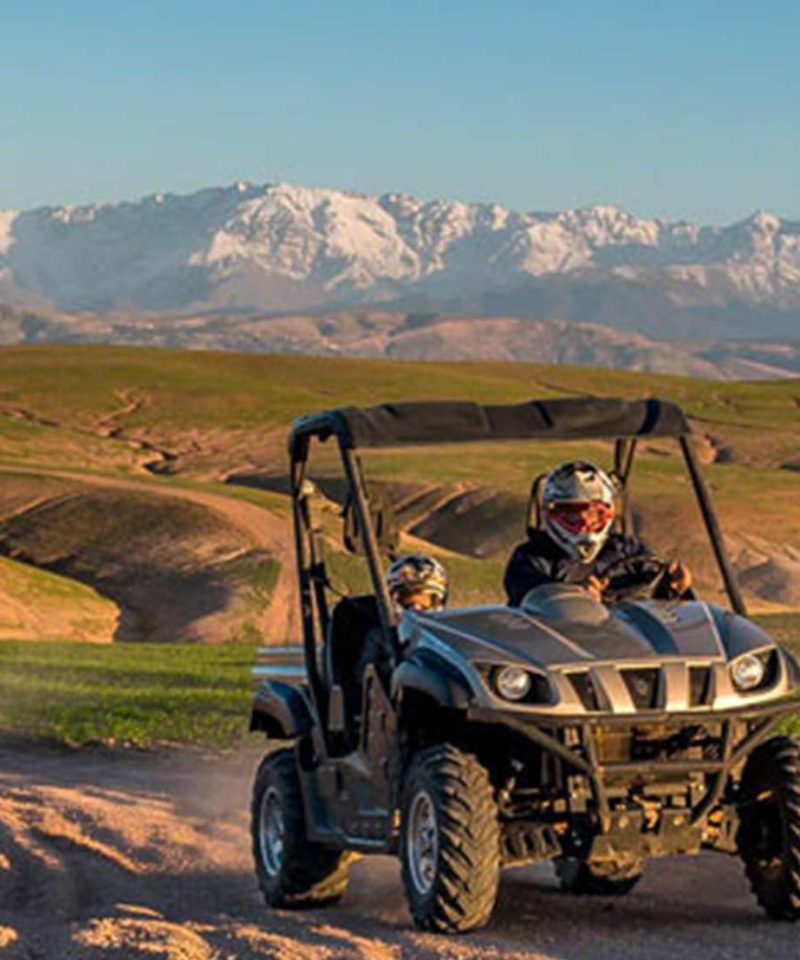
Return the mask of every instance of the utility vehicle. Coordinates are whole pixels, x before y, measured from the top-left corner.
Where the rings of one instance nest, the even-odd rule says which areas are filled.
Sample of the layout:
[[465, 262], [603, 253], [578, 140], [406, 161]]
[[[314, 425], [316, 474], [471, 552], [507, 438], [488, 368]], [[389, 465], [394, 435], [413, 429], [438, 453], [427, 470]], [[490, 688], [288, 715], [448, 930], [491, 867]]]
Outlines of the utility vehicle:
[[[795, 919], [800, 915], [800, 745], [774, 731], [783, 715], [798, 708], [800, 670], [793, 656], [749, 620], [681, 409], [668, 401], [587, 398], [544, 399], [513, 405], [483, 406], [466, 402], [403, 403], [323, 412], [295, 420], [288, 444], [303, 636], [302, 646], [264, 647], [258, 657], [251, 728], [285, 745], [266, 754], [254, 781], [251, 837], [259, 885], [269, 905], [298, 908], [336, 899], [346, 889], [348, 864], [355, 854], [398, 853], [410, 912], [417, 927], [444, 932], [462, 932], [485, 925], [495, 904], [500, 867], [552, 859], [564, 889], [576, 893], [623, 894], [634, 886], [648, 857], [716, 850], [742, 857], [756, 898], [772, 918]], [[386, 498], [367, 483], [358, 450], [419, 444], [612, 440], [622, 527], [631, 520], [625, 505], [637, 444], [671, 437], [680, 448], [722, 578], [730, 609], [702, 602], [654, 600], [666, 564], [649, 558], [649, 587], [642, 588], [642, 571], [613, 570], [608, 603], [599, 603], [578, 585], [549, 585], [530, 593], [521, 609], [495, 605], [396, 615], [382, 577], [384, 558], [397, 549], [397, 534]], [[337, 598], [331, 594], [322, 529], [314, 517], [315, 487], [306, 475], [312, 444], [337, 445], [345, 482], [344, 541], [368, 566], [372, 589], [368, 595]], [[370, 665], [360, 678], [355, 667], [367, 630], [380, 629], [393, 650], [395, 665], [386, 684]], [[533, 489], [528, 524], [536, 524], [537, 492]]]

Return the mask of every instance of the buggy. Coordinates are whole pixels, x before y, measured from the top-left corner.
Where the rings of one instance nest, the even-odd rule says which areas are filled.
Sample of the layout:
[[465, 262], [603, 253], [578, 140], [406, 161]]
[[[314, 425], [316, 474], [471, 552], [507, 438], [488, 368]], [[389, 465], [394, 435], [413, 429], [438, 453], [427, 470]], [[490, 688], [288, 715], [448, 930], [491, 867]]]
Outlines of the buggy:
[[[462, 933], [487, 923], [495, 903], [500, 867], [552, 859], [563, 888], [574, 893], [625, 894], [637, 883], [647, 858], [712, 850], [741, 856], [756, 899], [771, 917], [792, 920], [800, 916], [800, 744], [775, 732], [781, 718], [798, 707], [800, 669], [793, 656], [748, 619], [683, 412], [670, 401], [587, 398], [536, 399], [524, 404], [484, 406], [467, 402], [422, 402], [334, 410], [296, 419], [289, 440], [290, 475], [303, 636], [302, 646], [263, 646], [257, 658], [251, 728], [284, 745], [267, 753], [255, 777], [252, 804], [252, 840], [257, 878], [266, 901], [274, 907], [304, 907], [334, 900], [345, 891], [349, 861], [361, 853], [398, 854], [409, 910], [418, 928]], [[603, 604], [572, 584], [550, 584], [531, 593], [520, 610], [501, 604], [396, 615], [382, 577], [382, 554], [393, 555], [398, 538], [387, 499], [365, 479], [359, 449], [423, 444], [600, 439], [614, 440], [614, 471], [624, 508], [637, 444], [650, 438], [671, 438], [679, 445], [725, 587], [729, 608], [697, 601], [653, 599], [667, 564], [648, 559], [648, 571], [610, 570], [613, 603]], [[315, 488], [307, 476], [311, 445], [328, 442], [338, 446], [345, 486], [344, 543], [368, 565], [371, 593], [331, 600], [323, 535], [312, 508]], [[377, 629], [394, 654], [388, 679], [368, 665], [362, 676], [355, 670], [366, 634]], [[536, 489], [532, 490], [529, 525], [536, 523]]]

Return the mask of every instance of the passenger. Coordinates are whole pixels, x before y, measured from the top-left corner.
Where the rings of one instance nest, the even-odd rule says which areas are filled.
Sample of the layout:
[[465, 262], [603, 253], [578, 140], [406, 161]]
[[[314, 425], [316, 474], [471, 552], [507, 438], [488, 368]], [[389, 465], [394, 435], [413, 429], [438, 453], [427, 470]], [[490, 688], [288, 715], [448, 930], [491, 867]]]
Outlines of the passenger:
[[427, 554], [409, 554], [400, 557], [391, 564], [385, 574], [386, 586], [398, 617], [406, 610], [421, 611], [433, 611], [442, 609], [446, 606], [449, 590], [448, 577], [445, 569], [439, 561]]
[[[638, 538], [611, 532], [615, 516], [615, 486], [606, 472], [588, 462], [576, 461], [562, 464], [547, 475], [542, 496], [542, 529], [533, 531], [527, 541], [515, 547], [503, 579], [510, 606], [519, 606], [529, 591], [543, 584], [556, 582], [575, 583], [583, 586], [600, 602], [610, 581], [605, 573], [626, 560], [647, 560], [653, 557]], [[663, 583], [657, 586], [656, 595], [663, 599], [692, 599], [692, 575], [682, 563], [671, 563], [668, 568]], [[640, 583], [645, 584], [654, 578], [643, 571]], [[626, 578], [626, 586], [637, 586], [635, 572], [632, 578]]]
[[[391, 564], [385, 574], [385, 582], [397, 617], [407, 610], [429, 612], [443, 609], [447, 603], [449, 587], [447, 572], [441, 563], [433, 557], [423, 554], [409, 554], [400, 557]], [[382, 629], [376, 626], [367, 633], [357, 668], [357, 676], [362, 678], [368, 664], [373, 663], [378, 673], [387, 685], [394, 666], [393, 651], [385, 639]]]

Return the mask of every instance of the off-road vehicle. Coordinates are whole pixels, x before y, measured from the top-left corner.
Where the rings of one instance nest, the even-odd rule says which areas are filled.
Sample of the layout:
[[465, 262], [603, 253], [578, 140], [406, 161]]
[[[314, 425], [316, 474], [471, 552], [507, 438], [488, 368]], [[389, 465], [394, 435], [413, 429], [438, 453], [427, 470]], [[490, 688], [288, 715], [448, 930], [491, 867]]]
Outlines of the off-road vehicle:
[[[757, 900], [772, 918], [795, 919], [800, 915], [800, 744], [774, 731], [782, 716], [797, 708], [800, 671], [792, 655], [748, 619], [682, 411], [670, 401], [560, 398], [503, 406], [434, 402], [332, 410], [296, 420], [289, 440], [290, 473], [303, 634], [303, 646], [263, 647], [258, 659], [251, 727], [286, 745], [267, 754], [256, 775], [252, 807], [252, 839], [258, 881], [268, 903], [276, 907], [311, 906], [342, 895], [353, 854], [397, 853], [411, 915], [420, 928], [448, 932], [468, 931], [487, 923], [495, 903], [500, 867], [551, 858], [566, 891], [620, 895], [632, 889], [649, 857], [714, 850], [741, 856]], [[655, 600], [665, 564], [648, 558], [649, 574], [626, 566], [610, 572], [609, 602], [601, 603], [575, 585], [549, 585], [531, 593], [520, 610], [500, 604], [396, 616], [382, 576], [384, 558], [398, 546], [388, 504], [365, 480], [358, 449], [417, 444], [562, 441], [612, 439], [623, 525], [631, 510], [624, 509], [637, 443], [672, 437], [679, 446], [725, 586], [730, 609], [704, 602]], [[368, 565], [372, 590], [365, 596], [336, 598], [332, 593], [307, 469], [311, 445], [328, 442], [337, 445], [345, 479], [344, 540]], [[387, 680], [369, 665], [361, 676], [356, 667], [365, 635], [377, 628], [394, 652], [394, 666]], [[528, 524], [536, 523], [535, 490]]]

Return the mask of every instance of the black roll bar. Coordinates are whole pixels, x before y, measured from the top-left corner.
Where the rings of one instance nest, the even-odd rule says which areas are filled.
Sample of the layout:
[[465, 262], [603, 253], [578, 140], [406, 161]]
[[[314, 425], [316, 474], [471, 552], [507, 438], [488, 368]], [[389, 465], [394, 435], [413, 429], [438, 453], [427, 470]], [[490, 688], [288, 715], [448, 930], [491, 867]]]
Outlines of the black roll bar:
[[396, 638], [395, 634], [396, 618], [383, 574], [379, 548], [372, 523], [361, 463], [355, 452], [348, 444], [340, 442], [340, 449], [345, 472], [353, 499], [359, 531], [376, 594], [378, 611], [383, 632], [390, 642], [392, 649], [396, 649]]
[[[684, 434], [677, 438], [686, 463], [694, 491], [732, 609], [738, 614], [746, 615], [747, 611], [743, 596], [724, 544], [723, 536], [716, 512], [698, 462], [696, 453], [690, 434]], [[628, 483], [632, 468], [637, 446], [637, 439], [630, 436], [616, 439], [614, 449], [614, 469], [622, 484], [623, 530], [628, 534], [631, 523]]]
[[636, 447], [636, 439], [631, 437], [620, 438], [615, 441], [614, 464], [614, 469], [625, 487], [631, 470]]
[[614, 472], [621, 484], [620, 496], [622, 503], [622, 532], [624, 536], [631, 535], [633, 526], [628, 483], [637, 447], [637, 439], [630, 437], [616, 439], [614, 447]]
[[696, 454], [690, 437], [686, 435], [679, 438], [680, 443], [702, 515], [732, 608], [738, 614], [746, 616], [747, 612], [745, 603], [737, 580], [724, 545], [723, 537], [716, 513], [698, 463]]
[[[296, 564], [298, 575], [304, 652], [310, 695], [319, 718], [325, 717], [328, 701], [328, 690], [320, 669], [317, 643], [324, 640], [330, 618], [325, 591], [326, 581], [306, 496], [303, 489], [311, 440], [314, 434], [309, 432], [293, 438], [290, 449], [290, 470]], [[394, 648], [396, 644], [395, 617], [384, 579], [379, 549], [371, 520], [365, 482], [360, 463], [354, 451], [342, 438], [338, 438], [344, 473], [351, 492], [359, 530], [376, 596], [381, 628]], [[327, 437], [318, 435], [323, 442]]]
[[306, 470], [309, 441], [307, 437], [293, 452], [291, 463], [291, 483], [296, 565], [298, 573], [301, 614], [303, 633], [303, 646], [310, 692], [312, 700], [319, 716], [324, 716], [323, 709], [326, 702], [324, 686], [320, 673], [315, 640], [315, 604], [319, 603], [318, 592], [313, 582], [312, 560], [306, 536], [308, 534], [306, 508], [303, 502], [302, 488]]

